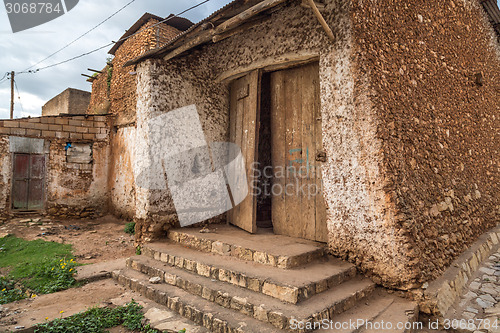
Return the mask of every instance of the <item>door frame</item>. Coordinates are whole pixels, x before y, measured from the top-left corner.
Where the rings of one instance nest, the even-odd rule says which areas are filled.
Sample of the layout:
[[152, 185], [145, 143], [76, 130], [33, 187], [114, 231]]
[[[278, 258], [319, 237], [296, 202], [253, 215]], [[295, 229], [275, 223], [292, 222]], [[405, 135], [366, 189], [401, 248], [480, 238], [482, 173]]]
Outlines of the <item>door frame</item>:
[[[47, 186], [48, 154], [44, 153], [37, 153], [15, 152], [11, 152], [11, 182], [10, 187], [9, 206], [10, 210], [14, 212], [34, 212], [41, 211], [45, 210], [46, 206], [46, 194]], [[15, 154], [21, 154], [30, 156], [29, 163], [29, 171], [31, 176], [31, 155], [40, 155], [44, 157], [44, 174], [42, 184], [42, 207], [38, 209], [28, 209], [30, 208], [22, 209], [17, 209], [13, 207], [14, 203], [13, 200], [14, 178]]]

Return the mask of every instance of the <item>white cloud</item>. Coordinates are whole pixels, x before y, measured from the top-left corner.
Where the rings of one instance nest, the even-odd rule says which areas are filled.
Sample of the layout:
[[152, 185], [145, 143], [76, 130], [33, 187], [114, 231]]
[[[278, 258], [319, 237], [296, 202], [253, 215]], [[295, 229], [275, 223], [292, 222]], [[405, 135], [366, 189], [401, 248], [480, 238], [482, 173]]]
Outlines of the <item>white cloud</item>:
[[[129, 0], [80, 0], [77, 6], [66, 14], [50, 22], [22, 32], [12, 33], [4, 6], [0, 6], [0, 78], [7, 72], [14, 71], [19, 72], [23, 70], [46, 57], [96, 25], [126, 4]], [[104, 67], [110, 46], [92, 54], [56, 67], [42, 70], [34, 74], [20, 74], [15, 76], [25, 114], [40, 115], [42, 105], [55, 96], [69, 87], [90, 91], [91, 86], [81, 74], [88, 73], [87, 68], [99, 69]], [[35, 67], [37, 68], [56, 63], [115, 41], [138, 19], [146, 12], [165, 17], [172, 13], [177, 13], [203, 0], [172, 1], [158, 0], [148, 0], [146, 1], [136, 1], [101, 26], [50, 59]], [[213, 0], [184, 15], [194, 22], [201, 20], [231, 0]], [[5, 81], [0, 84], [0, 118], [8, 118], [10, 107], [10, 81]], [[20, 103], [15, 104], [15, 116], [19, 117], [23, 115]]]

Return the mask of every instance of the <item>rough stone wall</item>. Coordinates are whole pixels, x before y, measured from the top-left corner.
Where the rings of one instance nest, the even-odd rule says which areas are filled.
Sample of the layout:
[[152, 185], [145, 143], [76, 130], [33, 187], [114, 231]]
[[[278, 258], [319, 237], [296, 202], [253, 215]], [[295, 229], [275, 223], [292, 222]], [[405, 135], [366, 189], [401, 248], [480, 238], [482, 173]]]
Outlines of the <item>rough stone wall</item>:
[[[214, 81], [221, 73], [277, 56], [302, 51], [317, 51], [319, 55], [323, 144], [328, 158], [322, 169], [331, 252], [355, 263], [378, 282], [391, 287], [410, 289], [435, 276], [476, 237], [498, 221], [498, 160], [498, 136], [493, 129], [498, 128], [498, 63], [498, 55], [492, 48], [493, 35], [477, 2], [451, 0], [439, 3], [414, 1], [347, 1], [331, 0], [325, 2], [324, 15], [336, 38], [334, 44], [328, 39], [310, 10], [293, 2], [272, 13], [271, 17], [258, 26], [215, 44], [192, 50], [188, 55], [168, 61], [148, 60], [138, 65], [137, 140], [136, 159], [147, 158], [146, 146], [155, 139], [148, 130], [146, 121], [164, 112], [187, 105], [196, 104], [208, 142], [228, 139], [228, 86]], [[158, 235], [175, 222], [175, 213], [168, 191], [152, 191], [136, 189], [139, 225], [138, 240], [146, 240]], [[480, 71], [483, 86], [477, 86]]]
[[[0, 209], [5, 213], [10, 212], [10, 199], [12, 168], [11, 154], [9, 150], [9, 135], [44, 139], [50, 146], [49, 153], [46, 157], [47, 161], [45, 201], [45, 209], [48, 214], [62, 218], [77, 217], [83, 218], [100, 215], [107, 210], [108, 194], [109, 124], [105, 116], [52, 116], [11, 120], [0, 120]], [[71, 163], [67, 161], [66, 154], [67, 143], [83, 143], [92, 145], [92, 163]]]
[[110, 192], [110, 208], [112, 213], [116, 216], [127, 219], [133, 219], [135, 215], [135, 209], [136, 205], [135, 198], [135, 179], [133, 169], [135, 138], [135, 134], [136, 130], [134, 126], [130, 126], [117, 129], [117, 132], [111, 136], [110, 145], [111, 149], [110, 164], [110, 172], [108, 181]]
[[[417, 286], [440, 275], [449, 264], [486, 230], [498, 224], [500, 211], [499, 192], [499, 161], [500, 61], [498, 45], [482, 8], [477, 0], [411, 1], [393, 0], [389, 1], [361, 0], [353, 2], [352, 16], [353, 28], [353, 57], [356, 63], [355, 85], [359, 95], [365, 90], [379, 121], [374, 126], [377, 145], [380, 149], [381, 167], [385, 172], [383, 187], [386, 199], [395, 207], [395, 217], [386, 221], [395, 232], [390, 236], [404, 238], [403, 248], [408, 258], [406, 273], [402, 278], [405, 287]], [[340, 250], [350, 256], [362, 256], [358, 246]], [[396, 285], [397, 280], [382, 276], [385, 284]], [[360, 266], [370, 268], [371, 264], [364, 262]]]
[[77, 163], [67, 163], [65, 147], [68, 140], [50, 140], [50, 152], [48, 158], [48, 169], [46, 175], [47, 179], [46, 204], [47, 213], [53, 216], [57, 216], [62, 219], [73, 217], [79, 217], [83, 218], [99, 216], [106, 212], [107, 208], [108, 193], [107, 188], [107, 179], [109, 146], [107, 142], [96, 142], [88, 143], [92, 145], [92, 163], [88, 164], [74, 165]]
[[88, 114], [105, 114], [109, 113], [110, 103], [109, 97], [108, 76], [108, 72], [111, 67], [107, 65], [102, 69], [101, 73], [94, 78], [92, 82], [92, 89], [90, 102], [87, 111]]
[[[392, 226], [386, 222], [394, 215], [384, 195], [379, 167], [380, 153], [380, 142], [372, 140], [377, 126], [368, 98], [355, 99], [355, 85], [350, 28], [350, 8], [346, 1], [327, 1], [324, 14], [336, 36], [336, 42], [332, 43], [325, 34], [311, 10], [300, 6], [300, 2], [295, 2], [273, 13], [270, 18], [258, 26], [216, 44], [192, 51], [189, 55], [166, 62], [150, 60], [138, 65], [138, 137], [149, 141], [146, 122], [154, 116], [182, 106], [196, 104], [208, 142], [228, 140], [229, 86], [214, 81], [223, 72], [240, 68], [264, 59], [305, 51], [318, 53], [320, 60], [321, 108], [323, 123], [323, 142], [328, 158], [322, 169], [330, 233], [330, 244], [332, 251], [338, 254], [346, 254], [341, 250], [358, 246], [357, 253], [366, 255], [350, 258], [359, 263], [364, 263], [381, 275], [386, 274], [389, 279], [396, 280], [405, 270], [407, 259], [404, 253], [402, 237], [396, 236]], [[162, 230], [175, 222], [175, 212], [166, 190], [161, 193], [137, 189], [138, 215], [142, 222], [138, 240], [150, 238], [153, 232]], [[155, 220], [152, 215], [162, 213], [164, 221]], [[142, 145], [136, 144], [137, 149], [142, 149]]]
[[163, 39], [161, 40], [174, 38], [180, 31], [164, 23], [154, 27], [148, 28], [159, 22], [155, 19], [151, 19], [139, 29], [143, 31], [125, 41], [116, 51], [113, 60], [113, 69], [110, 90], [110, 101], [111, 103], [110, 112], [118, 115], [115, 121], [115, 125], [124, 125], [129, 124], [135, 121], [136, 99], [136, 76], [129, 73], [133, 71], [133, 67], [123, 67], [123, 64], [127, 61], [137, 57], [150, 50], [157, 47], [157, 34]]

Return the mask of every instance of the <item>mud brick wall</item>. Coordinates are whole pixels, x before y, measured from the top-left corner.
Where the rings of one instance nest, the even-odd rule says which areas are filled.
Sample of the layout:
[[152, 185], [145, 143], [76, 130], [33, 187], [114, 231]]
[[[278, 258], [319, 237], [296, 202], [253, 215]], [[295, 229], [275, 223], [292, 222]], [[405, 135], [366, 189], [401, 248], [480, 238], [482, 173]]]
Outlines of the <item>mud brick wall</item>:
[[40, 138], [49, 138], [75, 140], [104, 141], [108, 140], [109, 134], [109, 129], [106, 116], [94, 116], [90, 115], [84, 116], [79, 116], [50, 116], [31, 118], [24, 118], [12, 120], [0, 120], [0, 135], [10, 135]]
[[[377, 137], [383, 157], [381, 163], [384, 170], [386, 197], [396, 210], [392, 223], [395, 236], [403, 237], [408, 260], [404, 279], [407, 288], [415, 287], [438, 276], [480, 235], [500, 222], [499, 134], [500, 116], [500, 49], [493, 32], [479, 1], [473, 0], [420, 1], [416, 0], [364, 1], [353, 1], [352, 15], [353, 25], [353, 56], [357, 65], [357, 96], [367, 93], [370, 102], [377, 115]], [[369, 267], [362, 246], [353, 245], [348, 248], [337, 247], [337, 252], [347, 255], [364, 267]], [[389, 278], [384, 283], [392, 284]]]
[[[34, 118], [26, 118], [11, 120], [0, 120], [0, 209], [7, 214], [11, 209], [10, 199], [12, 168], [12, 154], [9, 150], [9, 136], [17, 136], [44, 139], [49, 148], [46, 158], [45, 211], [50, 215], [62, 218], [82, 218], [98, 216], [106, 212], [108, 205], [108, 189], [107, 185], [108, 175], [109, 137], [109, 119], [105, 116], [49, 116]], [[68, 143], [76, 143], [87, 144], [91, 146], [91, 163], [85, 162], [70, 163], [67, 159], [66, 147]]]

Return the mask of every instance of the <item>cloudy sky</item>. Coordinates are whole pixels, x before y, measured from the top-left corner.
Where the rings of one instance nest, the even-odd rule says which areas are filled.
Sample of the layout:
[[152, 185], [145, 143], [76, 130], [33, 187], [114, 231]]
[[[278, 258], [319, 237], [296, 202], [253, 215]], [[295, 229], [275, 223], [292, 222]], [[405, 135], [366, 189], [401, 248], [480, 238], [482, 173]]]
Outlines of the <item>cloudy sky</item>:
[[[127, 4], [131, 0], [80, 0], [77, 6], [66, 14], [38, 27], [16, 33], [12, 33], [5, 7], [0, 5], [0, 82], [6, 72], [14, 71], [20, 72], [48, 56], [90, 29]], [[104, 67], [110, 46], [100, 51], [73, 61], [32, 74], [21, 74], [14, 77], [20, 93], [15, 92], [15, 117], [36, 116], [41, 115], [41, 106], [51, 98], [69, 87], [90, 91], [91, 86], [81, 74], [90, 74], [86, 68], [100, 69]], [[164, 18], [172, 13], [176, 14], [194, 5], [202, 2], [202, 0], [185, 0], [181, 1], [163, 0], [137, 0], [108, 21], [58, 54], [42, 63], [34, 68], [53, 64], [76, 56], [115, 41], [146, 11]], [[231, 1], [231, 0], [212, 0], [183, 15], [192, 21], [197, 22]], [[6, 80], [0, 83], [0, 119], [8, 118], [10, 113], [10, 81]]]
[[[98, 24], [131, 0], [81, 0], [76, 7], [64, 15], [40, 26], [14, 34], [11, 29], [5, 7], [0, 5], [0, 119], [9, 117], [10, 101], [10, 81], [1, 79], [6, 72], [14, 71], [20, 72], [43, 59]], [[110, 46], [100, 51], [73, 61], [32, 74], [15, 75], [19, 93], [15, 91], [15, 117], [37, 116], [41, 114], [41, 106], [51, 98], [69, 87], [90, 91], [92, 87], [80, 73], [89, 74], [87, 68], [101, 69], [105, 64]], [[105, 45], [119, 38], [143, 13], [149, 12], [164, 18], [171, 13], [178, 13], [194, 5], [202, 2], [202, 0], [185, 0], [181, 1], [163, 0], [136, 0], [108, 21], [69, 47], [34, 68], [50, 65], [73, 57]], [[183, 15], [194, 22], [199, 21], [230, 1], [231, 0], [210, 0], [209, 2]]]

